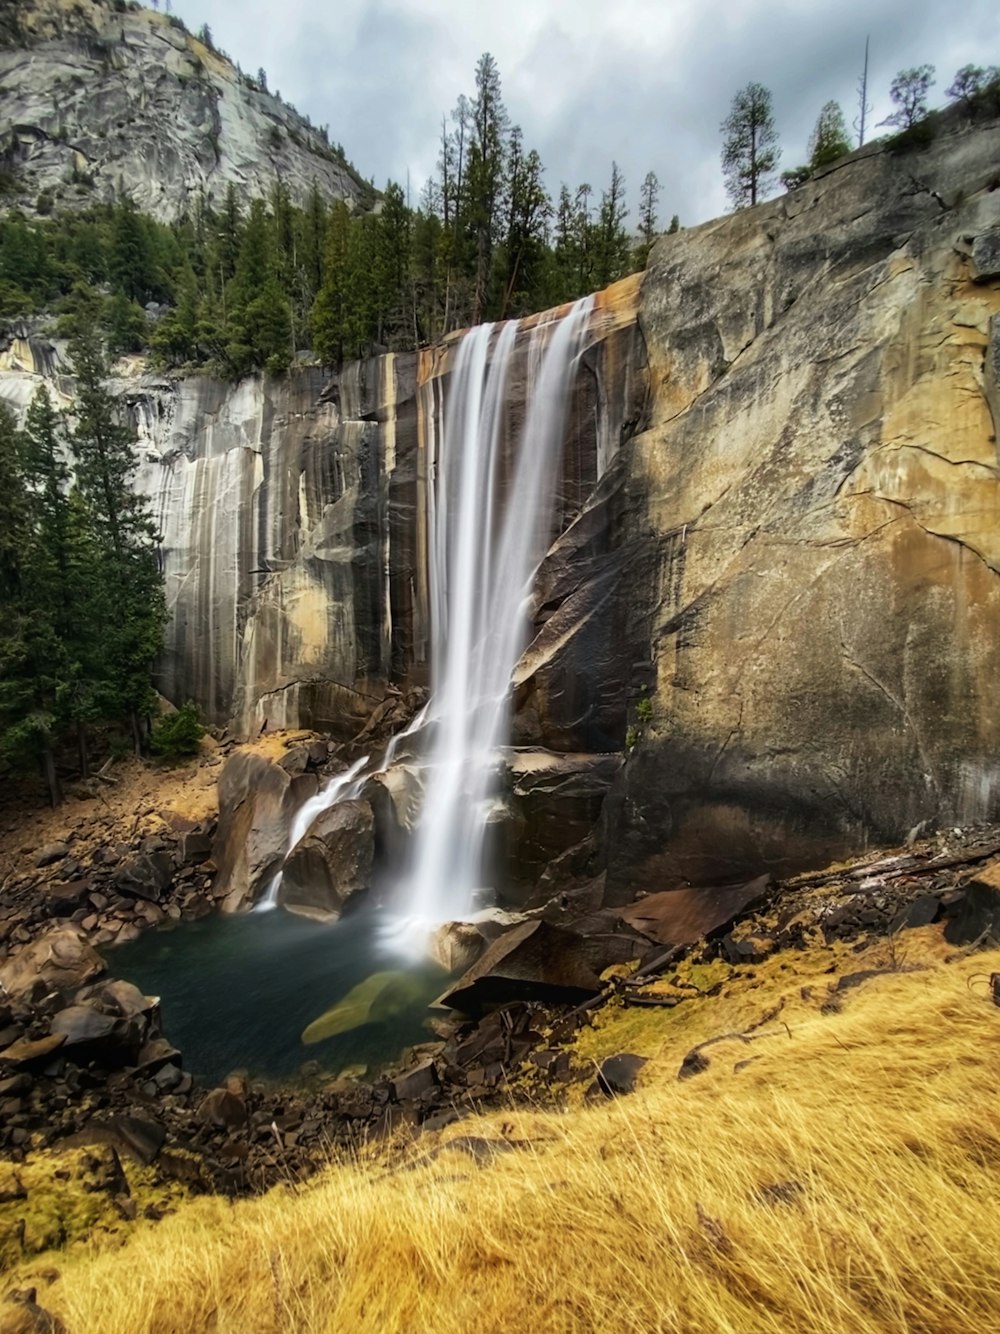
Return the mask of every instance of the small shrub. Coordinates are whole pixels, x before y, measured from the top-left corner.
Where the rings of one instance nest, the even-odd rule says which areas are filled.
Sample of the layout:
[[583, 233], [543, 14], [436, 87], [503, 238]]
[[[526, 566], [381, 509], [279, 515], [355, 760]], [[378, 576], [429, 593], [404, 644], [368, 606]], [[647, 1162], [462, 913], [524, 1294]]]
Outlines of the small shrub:
[[899, 155], [912, 151], [918, 151], [927, 147], [934, 141], [938, 130], [937, 117], [931, 114], [888, 139], [886, 145], [889, 152]]
[[651, 721], [653, 716], [653, 707], [652, 700], [646, 697], [640, 699], [636, 705], [635, 713], [639, 722], [643, 723], [647, 723]]
[[175, 712], [162, 715], [153, 726], [150, 745], [153, 753], [167, 760], [174, 760], [197, 753], [200, 741], [206, 731], [200, 721], [197, 705], [190, 701]]

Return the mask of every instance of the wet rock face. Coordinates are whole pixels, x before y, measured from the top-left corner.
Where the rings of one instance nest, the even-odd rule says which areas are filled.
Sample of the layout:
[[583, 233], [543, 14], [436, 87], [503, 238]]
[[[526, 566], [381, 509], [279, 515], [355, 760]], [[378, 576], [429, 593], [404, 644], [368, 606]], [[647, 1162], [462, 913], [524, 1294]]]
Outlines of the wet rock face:
[[213, 857], [218, 870], [213, 892], [223, 911], [235, 912], [250, 906], [261, 898], [280, 869], [286, 852], [289, 825], [296, 809], [317, 790], [317, 780], [313, 774], [289, 775], [285, 768], [260, 754], [240, 752], [227, 759], [219, 780], [219, 823], [213, 847]]

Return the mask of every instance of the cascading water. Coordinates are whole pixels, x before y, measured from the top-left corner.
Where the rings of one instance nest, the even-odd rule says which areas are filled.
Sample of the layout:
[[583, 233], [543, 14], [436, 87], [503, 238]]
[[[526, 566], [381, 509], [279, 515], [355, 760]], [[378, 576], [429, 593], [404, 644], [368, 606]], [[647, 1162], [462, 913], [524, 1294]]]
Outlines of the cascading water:
[[572, 369], [591, 304], [590, 298], [577, 303], [559, 323], [536, 327], [528, 353], [529, 396], [523, 429], [512, 456], [505, 450], [504, 421], [507, 382], [517, 331], [515, 324], [478, 327], [463, 338], [448, 389], [445, 428], [432, 491], [431, 525], [432, 651], [432, 742], [425, 762], [425, 795], [415, 842], [413, 870], [399, 907], [413, 921], [429, 924], [466, 917], [482, 884], [482, 858], [498, 750], [507, 736], [511, 675], [526, 638], [525, 598], [550, 536], [552, 504]]
[[[405, 737], [420, 737], [423, 800], [408, 872], [401, 876], [394, 907], [398, 928], [390, 933], [396, 947], [421, 950], [427, 929], [439, 922], [467, 917], [483, 884], [483, 852], [490, 806], [495, 793], [498, 752], [508, 733], [511, 675], [527, 638], [526, 602], [534, 573], [548, 545], [567, 403], [592, 304], [590, 297], [577, 302], [562, 319], [537, 324], [531, 333], [526, 368], [527, 400], [523, 426], [513, 443], [505, 429], [508, 408], [506, 391], [519, 328], [514, 322], [476, 327], [461, 339], [448, 387], [443, 435], [431, 456], [428, 501], [431, 620], [431, 699], [423, 713], [391, 742], [378, 771], [394, 763]], [[291, 828], [288, 849], [294, 848], [317, 815], [337, 802], [358, 796], [374, 769], [365, 759], [335, 779], [299, 811]], [[279, 870], [260, 907], [275, 907], [282, 878]]]

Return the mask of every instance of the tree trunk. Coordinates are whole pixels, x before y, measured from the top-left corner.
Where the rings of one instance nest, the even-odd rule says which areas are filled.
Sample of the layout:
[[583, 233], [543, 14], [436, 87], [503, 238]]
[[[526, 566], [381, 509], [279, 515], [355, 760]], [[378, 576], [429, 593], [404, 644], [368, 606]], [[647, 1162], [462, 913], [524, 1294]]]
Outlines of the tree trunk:
[[81, 778], [86, 779], [90, 777], [89, 764], [89, 752], [85, 724], [81, 721], [77, 722], [77, 740], [78, 754]]
[[139, 719], [137, 713], [133, 710], [130, 714], [130, 724], [133, 741], [134, 753], [137, 758], [141, 758], [143, 753], [142, 744], [142, 734]]
[[51, 805], [54, 808], [61, 804], [62, 798], [62, 792], [51, 747], [47, 742], [42, 751], [42, 765]]

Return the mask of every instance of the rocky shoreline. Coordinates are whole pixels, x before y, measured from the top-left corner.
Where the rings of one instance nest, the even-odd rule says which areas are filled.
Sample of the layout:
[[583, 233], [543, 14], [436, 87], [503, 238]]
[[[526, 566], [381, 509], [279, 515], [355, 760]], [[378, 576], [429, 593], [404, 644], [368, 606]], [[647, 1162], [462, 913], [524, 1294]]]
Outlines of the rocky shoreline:
[[[575, 1057], [572, 1040], [603, 1005], [675, 1008], [751, 971], [773, 953], [844, 940], [860, 951], [878, 937], [893, 945], [901, 931], [945, 918], [945, 938], [961, 948], [1000, 933], [1000, 828], [948, 830], [891, 856], [777, 883], [765, 875], [749, 885], [652, 894], [620, 909], [596, 907], [586, 884], [557, 896], [530, 917], [481, 928], [477, 949], [459, 932], [469, 968], [448, 995], [462, 1010], [433, 1021], [436, 1039], [412, 1049], [401, 1065], [371, 1078], [331, 1077], [318, 1062], [306, 1063], [302, 1079], [277, 1088], [235, 1073], [214, 1089], [194, 1080], [163, 1027], [158, 1005], [125, 979], [113, 979], [100, 949], [163, 923], [201, 917], [218, 907], [215, 866], [209, 858], [214, 816], [116, 847], [102, 845], [103, 817], [89, 816], [75, 836], [35, 851], [33, 867], [7, 879], [0, 893], [0, 928], [5, 956], [0, 968], [0, 1156], [14, 1165], [41, 1151], [86, 1146], [108, 1156], [107, 1190], [127, 1201], [127, 1161], [137, 1162], [188, 1191], [246, 1194], [305, 1179], [327, 1164], [335, 1149], [437, 1130], [474, 1112], [527, 1095], [535, 1101], [563, 1102], [573, 1084], [600, 1098], [630, 1090], [638, 1060], [623, 1052], [599, 1069]], [[697, 1074], [705, 1058], [695, 1052], [678, 1074]]]

